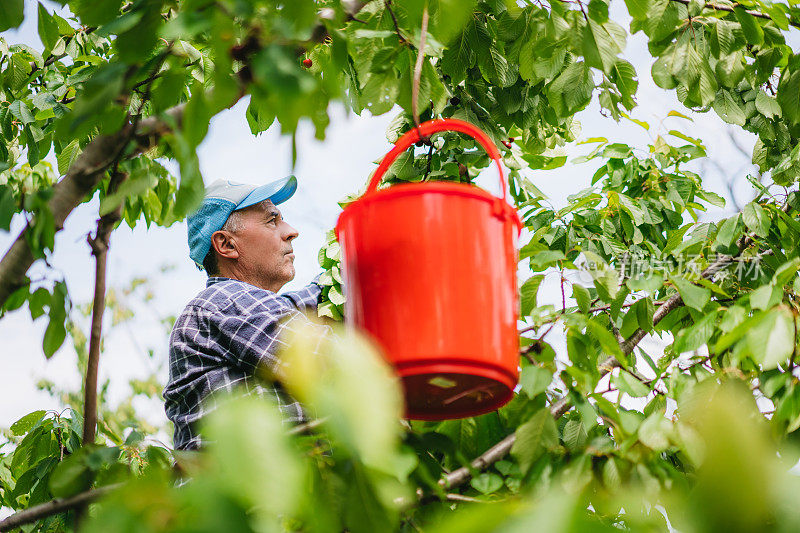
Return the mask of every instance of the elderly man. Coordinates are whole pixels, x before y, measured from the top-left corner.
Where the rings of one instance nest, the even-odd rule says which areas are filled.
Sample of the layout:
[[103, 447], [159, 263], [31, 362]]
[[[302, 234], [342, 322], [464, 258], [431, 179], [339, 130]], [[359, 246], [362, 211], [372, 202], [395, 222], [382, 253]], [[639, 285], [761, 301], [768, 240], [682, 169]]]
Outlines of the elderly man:
[[259, 187], [220, 180], [209, 186], [200, 208], [188, 218], [190, 257], [208, 273], [206, 288], [190, 301], [176, 321], [170, 339], [169, 362], [169, 381], [164, 391], [166, 414], [174, 424], [174, 444], [176, 449], [198, 449], [202, 443], [197, 424], [215, 406], [212, 393], [239, 388], [250, 394], [266, 394], [277, 401], [286, 421], [297, 422], [305, 419], [301, 407], [275, 381], [265, 381], [256, 376], [269, 375], [277, 366], [276, 352], [281, 345], [280, 334], [302, 315], [299, 311], [315, 309], [321, 290], [320, 286], [313, 282], [304, 289], [278, 295], [277, 291], [295, 276], [292, 242], [299, 233], [284, 220], [276, 206], [292, 197], [297, 187], [296, 177], [291, 176]]

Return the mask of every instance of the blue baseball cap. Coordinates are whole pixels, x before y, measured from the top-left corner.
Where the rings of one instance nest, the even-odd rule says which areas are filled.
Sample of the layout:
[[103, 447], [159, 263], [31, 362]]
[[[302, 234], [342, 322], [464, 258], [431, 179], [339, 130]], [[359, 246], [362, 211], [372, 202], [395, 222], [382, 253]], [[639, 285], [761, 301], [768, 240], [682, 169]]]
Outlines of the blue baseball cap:
[[297, 186], [296, 176], [289, 176], [261, 186], [238, 183], [225, 180], [218, 180], [209, 185], [206, 189], [205, 197], [197, 211], [188, 217], [188, 240], [191, 258], [199, 268], [203, 268], [203, 262], [211, 247], [211, 236], [222, 228], [232, 212], [257, 204], [265, 200], [271, 200], [273, 204], [279, 204], [287, 200], [295, 193]]

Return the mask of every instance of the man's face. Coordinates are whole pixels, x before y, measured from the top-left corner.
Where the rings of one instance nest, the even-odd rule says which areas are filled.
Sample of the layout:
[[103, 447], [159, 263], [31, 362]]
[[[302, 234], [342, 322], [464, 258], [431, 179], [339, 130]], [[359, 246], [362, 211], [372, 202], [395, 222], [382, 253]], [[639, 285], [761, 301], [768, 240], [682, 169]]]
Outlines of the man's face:
[[298, 231], [284, 221], [280, 212], [271, 202], [267, 202], [266, 207], [258, 205], [240, 211], [240, 224], [234, 234], [234, 238], [239, 256], [237, 262], [238, 269], [257, 286], [276, 292], [286, 283], [292, 280], [295, 275], [293, 247], [291, 241], [298, 236]]

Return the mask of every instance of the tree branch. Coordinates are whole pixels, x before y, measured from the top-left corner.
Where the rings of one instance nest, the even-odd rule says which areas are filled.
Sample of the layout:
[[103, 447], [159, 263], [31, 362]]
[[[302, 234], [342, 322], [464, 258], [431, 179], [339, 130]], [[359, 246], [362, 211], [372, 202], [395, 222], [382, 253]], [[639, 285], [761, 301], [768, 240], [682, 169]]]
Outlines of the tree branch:
[[[56, 230], [60, 230], [68, 216], [98, 184], [104, 172], [112, 165], [115, 155], [121, 152], [131, 135], [136, 145], [131, 157], [149, 149], [165, 134], [171, 131], [174, 123], [180, 125], [185, 104], [181, 104], [166, 111], [167, 120], [159, 116], [149, 117], [140, 121], [134, 130], [132, 123], [127, 125], [114, 134], [97, 137], [89, 143], [79, 157], [72, 164], [64, 177], [53, 188], [53, 195], [48, 204], [54, 219]], [[31, 227], [29, 223], [19, 234], [17, 238], [0, 261], [0, 306], [3, 305], [12, 292], [25, 284], [25, 275], [34, 261], [34, 256], [25, 236]]]
[[8, 517], [0, 522], [0, 533], [5, 533], [26, 524], [93, 502], [111, 492], [121, 487], [123, 484], [115, 484], [101, 487], [78, 494], [64, 499], [58, 498], [42, 504], [23, 510]]
[[[718, 4], [711, 2], [707, 2], [704, 7], [707, 9], [718, 11], [723, 11], [733, 13], [735, 12], [734, 7], [732, 6]], [[754, 10], [745, 10], [746, 13], [754, 17], [769, 20], [773, 19], [767, 14]], [[789, 24], [797, 28], [800, 28], [800, 24], [789, 17]], [[672, 0], [670, 1], [681, 3], [688, 6], [690, 4], [690, 0]]]
[[[103, 314], [105, 309], [106, 277], [106, 269], [110, 235], [116, 224], [121, 218], [124, 201], [117, 208], [98, 219], [95, 237], [87, 236], [87, 240], [95, 257], [96, 266], [95, 271], [95, 286], [92, 310], [92, 316], [89, 351], [84, 388], [84, 412], [83, 435], [82, 441], [84, 446], [94, 442], [96, 434], [97, 414], [97, 385]], [[108, 189], [108, 194], [113, 194], [127, 177], [125, 173], [117, 172], [112, 176]]]

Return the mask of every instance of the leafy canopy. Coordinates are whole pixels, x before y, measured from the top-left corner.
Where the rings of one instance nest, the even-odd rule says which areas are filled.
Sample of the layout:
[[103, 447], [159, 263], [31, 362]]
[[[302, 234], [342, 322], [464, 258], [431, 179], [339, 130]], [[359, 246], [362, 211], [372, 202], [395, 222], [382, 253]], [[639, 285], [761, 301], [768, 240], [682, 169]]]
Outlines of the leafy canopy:
[[[219, 442], [202, 461], [174, 452], [178, 471], [193, 481], [178, 489], [171, 484], [170, 451], [132, 438], [114, 441], [106, 431], [94, 445], [78, 446], [81, 417], [34, 412], [12, 425], [0, 459], [0, 505], [16, 509], [128, 479], [84, 524], [85, 531], [250, 530], [358, 531], [409, 530], [669, 530], [668, 521], [679, 530], [796, 529], [796, 480], [785, 472], [797, 458], [800, 394], [797, 379], [800, 212], [800, 59], [789, 43], [800, 24], [798, 7], [782, 2], [705, 3], [692, 0], [625, 0], [629, 28], [609, 17], [609, 1], [394, 0], [378, 1], [137, 0], [133, 2], [72, 0], [65, 18], [40, 5], [36, 16], [43, 49], [0, 43], [0, 228], [7, 230], [14, 215], [31, 220], [22, 236], [30, 261], [9, 252], [0, 263], [0, 299], [5, 313], [27, 305], [32, 320], [48, 314], [42, 349], [49, 358], [66, 339], [71, 310], [64, 282], [38, 286], [18, 273], [51, 253], [56, 231], [75, 204], [99, 195], [101, 215], [121, 206], [124, 223], [169, 226], [191, 212], [204, 192], [196, 152], [213, 116], [247, 96], [247, 121], [254, 135], [277, 123], [290, 136], [301, 121], [310, 121], [323, 140], [331, 102], [341, 102], [355, 114], [400, 111], [386, 134], [391, 143], [412, 126], [411, 102], [423, 9], [431, 15], [418, 88], [421, 119], [455, 117], [480, 125], [502, 149], [511, 195], [526, 228], [519, 256], [530, 276], [521, 285], [520, 390], [505, 408], [480, 417], [434, 423], [400, 424], [398, 386], [368, 344], [347, 334], [328, 340], [326, 362], [307, 360], [310, 333], [290, 348], [287, 386], [325, 419], [310, 436], [282, 428], [272, 407], [250, 399], [233, 402], [208, 425]], [[690, 110], [709, 112], [757, 136], [752, 156], [762, 179], [749, 177], [753, 197], [741, 212], [712, 223], [699, 216], [725, 200], [705, 188], [693, 162], [707, 155], [703, 142], [681, 131], [687, 117], [675, 110], [667, 118], [676, 128], [657, 132], [646, 153], [605, 138], [585, 139], [591, 151], [577, 160], [595, 170], [591, 180], [556, 210], [529, 177], [566, 164], [565, 148], [581, 137], [576, 117], [595, 97], [603, 112], [620, 121], [637, 106], [638, 73], [623, 55], [629, 33], [647, 37], [652, 78]], [[429, 179], [469, 183], [490, 160], [473, 142], [452, 133], [398, 159], [385, 179], [387, 184]], [[332, 236], [319, 255], [325, 299], [318, 314], [339, 321], [344, 311], [339, 245]], [[0, 7], [0, 29], [16, 27], [23, 21], [22, 0], [5, 0]], [[563, 297], [553, 304], [538, 297], [545, 274], [558, 273]], [[72, 529], [72, 513], [37, 521], [35, 530]], [[665, 344], [663, 354], [648, 353], [638, 345], [647, 334]], [[565, 334], [567, 353], [557, 353], [550, 335], [557, 325]], [[109, 175], [122, 170], [129, 177], [117, 191], [108, 194]], [[165, 157], [178, 160], [179, 176], [172, 175], [161, 163]]]

